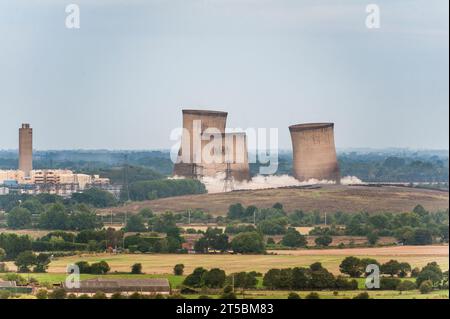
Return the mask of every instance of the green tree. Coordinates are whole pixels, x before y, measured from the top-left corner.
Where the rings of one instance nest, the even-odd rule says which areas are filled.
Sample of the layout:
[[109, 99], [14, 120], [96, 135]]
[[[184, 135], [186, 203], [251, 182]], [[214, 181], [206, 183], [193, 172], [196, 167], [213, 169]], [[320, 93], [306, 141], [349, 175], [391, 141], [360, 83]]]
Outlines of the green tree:
[[367, 236], [367, 240], [370, 246], [371, 245], [376, 245], [379, 239], [379, 237], [377, 233], [375, 232], [370, 232]]
[[435, 262], [430, 262], [432, 263], [428, 263], [425, 267], [424, 266], [418, 275], [416, 279], [416, 283], [419, 288], [424, 281], [430, 281], [434, 287], [437, 287], [443, 279], [443, 273], [439, 265]]
[[301, 235], [295, 228], [288, 228], [286, 233], [282, 239], [281, 243], [285, 246], [292, 247], [304, 247], [307, 245], [307, 241], [305, 236]]
[[0, 233], [0, 248], [3, 248], [6, 253], [6, 259], [12, 259], [16, 258], [19, 253], [30, 250], [32, 245], [30, 237], [26, 235], [21, 236], [14, 234]]
[[40, 216], [38, 226], [42, 229], [53, 229], [64, 230], [68, 229], [70, 224], [69, 221], [69, 216], [64, 205], [59, 203], [51, 204]]
[[227, 217], [231, 220], [236, 219], [240, 219], [245, 216], [245, 210], [241, 203], [235, 203], [237, 204], [230, 205], [228, 210]]
[[110, 268], [107, 262], [105, 261], [101, 261], [97, 263], [93, 263], [90, 267], [90, 273], [95, 274], [105, 274], [109, 272], [110, 270]]
[[202, 281], [205, 286], [209, 288], [222, 288], [224, 285], [226, 279], [226, 275], [224, 271], [220, 269], [216, 268], [214, 268], [209, 271], [204, 273], [202, 277]]
[[426, 294], [430, 293], [433, 289], [433, 284], [431, 280], [427, 280], [425, 281], [424, 281], [420, 284], [419, 289], [421, 293], [422, 294]]
[[229, 281], [234, 282], [234, 287], [238, 288], [242, 288], [242, 290], [253, 288], [255, 288], [257, 284], [258, 280], [255, 272], [240, 272], [238, 273], [232, 274]]
[[6, 251], [2, 248], [0, 248], [0, 262], [4, 261], [6, 258]]
[[330, 245], [331, 244], [333, 240], [331, 236], [327, 235], [322, 235], [324, 236], [320, 236], [315, 239], [315, 242], [317, 246], [321, 246], [325, 247]]
[[7, 226], [12, 229], [22, 229], [31, 227], [31, 218], [32, 216], [29, 210], [25, 208], [20, 207], [16, 207], [10, 211], [7, 215]]
[[362, 266], [361, 259], [351, 256], [350, 257], [346, 257], [341, 263], [339, 267], [341, 273], [346, 274], [353, 278], [359, 278], [364, 271], [365, 273], [365, 267], [363, 271]]
[[184, 272], [184, 268], [185, 268], [184, 264], [177, 264], [176, 266], [175, 264], [173, 271], [174, 275], [178, 276], [182, 276]]
[[49, 254], [44, 253], [40, 253], [40, 254], [36, 256], [35, 263], [34, 262], [35, 268], [34, 266], [33, 272], [40, 273], [45, 273], [51, 261], [50, 256]]
[[36, 255], [31, 251], [24, 251], [19, 254], [14, 262], [17, 267], [19, 272], [21, 272], [25, 273], [30, 272], [30, 267], [36, 264]]
[[201, 267], [197, 267], [199, 268], [194, 269], [193, 273], [187, 276], [183, 282], [183, 284], [187, 286], [196, 288], [197, 287], [201, 287], [203, 283], [202, 282], [202, 278], [205, 272], [206, 274], [207, 270]]
[[97, 208], [103, 208], [115, 206], [117, 205], [117, 201], [114, 196], [114, 195], [107, 191], [96, 188], [91, 188], [79, 193], [74, 193], [72, 196], [72, 200], [78, 203], [88, 204]]
[[294, 292], [290, 292], [287, 298], [288, 299], [301, 299], [300, 295], [299, 294]]
[[140, 263], [136, 263], [132, 265], [131, 269], [131, 273], [134, 274], [142, 274], [142, 264]]
[[280, 285], [281, 277], [281, 269], [270, 269], [270, 270], [266, 272], [263, 278], [263, 286], [267, 288], [272, 290], [274, 289], [278, 289]]
[[381, 265], [380, 270], [381, 273], [384, 274], [391, 275], [389, 276], [393, 277], [399, 274], [401, 270], [401, 264], [396, 260], [391, 260]]
[[236, 253], [248, 254], [253, 253], [265, 253], [265, 246], [263, 238], [258, 233], [254, 232], [247, 232], [245, 233], [240, 233], [232, 240], [231, 244], [232, 250]]
[[125, 228], [126, 231], [129, 232], [145, 232], [147, 229], [144, 223], [144, 220], [142, 216], [138, 214], [137, 215], [133, 215], [128, 218], [127, 221]]

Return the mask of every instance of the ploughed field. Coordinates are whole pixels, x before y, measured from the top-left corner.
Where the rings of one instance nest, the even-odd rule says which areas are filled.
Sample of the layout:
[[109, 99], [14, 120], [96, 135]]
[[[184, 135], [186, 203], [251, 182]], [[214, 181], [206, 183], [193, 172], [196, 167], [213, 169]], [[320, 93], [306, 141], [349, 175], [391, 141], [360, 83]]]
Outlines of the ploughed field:
[[334, 273], [339, 275], [339, 265], [346, 256], [355, 256], [361, 258], [369, 257], [374, 258], [383, 263], [392, 259], [410, 263], [412, 267], [422, 267], [430, 262], [436, 261], [444, 271], [449, 269], [449, 253], [448, 246], [395, 246], [393, 247], [338, 249], [311, 249], [291, 251], [271, 251], [266, 255], [247, 255], [213, 254], [204, 255], [188, 254], [88, 254], [54, 259], [48, 268], [48, 273], [64, 273], [68, 264], [83, 260], [91, 263], [105, 260], [111, 266], [111, 272], [129, 272], [131, 267], [135, 263], [142, 263], [144, 273], [159, 275], [172, 273], [175, 264], [183, 263], [185, 267], [185, 273], [189, 274], [197, 267], [203, 267], [209, 269], [218, 267], [229, 273], [244, 271], [255, 271], [263, 273], [272, 268], [307, 267], [314, 262], [321, 262], [323, 266]]
[[107, 214], [121, 212], [137, 212], [143, 208], [149, 208], [156, 212], [172, 211], [177, 212], [182, 212], [188, 209], [200, 209], [213, 215], [226, 215], [229, 206], [239, 202], [245, 206], [254, 205], [260, 208], [267, 208], [278, 202], [282, 203], [286, 211], [290, 212], [299, 209], [306, 211], [333, 212], [341, 211], [346, 212], [358, 212], [365, 211], [370, 213], [381, 212], [400, 212], [411, 211], [418, 203], [430, 211], [444, 210], [448, 208], [449, 198], [448, 192], [401, 187], [388, 186], [376, 187], [332, 185], [324, 185], [320, 188], [316, 189], [286, 188], [282, 189], [252, 190], [213, 194], [190, 195], [139, 202], [133, 202], [124, 206], [110, 209], [100, 210], [100, 213]]

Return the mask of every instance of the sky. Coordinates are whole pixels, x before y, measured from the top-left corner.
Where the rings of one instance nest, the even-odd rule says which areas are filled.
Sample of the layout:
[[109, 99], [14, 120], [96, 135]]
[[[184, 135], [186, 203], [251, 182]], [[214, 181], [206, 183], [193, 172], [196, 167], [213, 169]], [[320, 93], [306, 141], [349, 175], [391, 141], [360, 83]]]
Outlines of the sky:
[[[171, 131], [182, 125], [182, 108], [228, 111], [228, 126], [234, 128], [279, 128], [279, 148], [291, 149], [288, 125], [311, 122], [334, 122], [337, 148], [360, 147], [380, 148], [449, 149], [449, 2], [445, 0], [346, 0], [52, 0], [0, 0], [0, 149], [17, 149], [19, 124], [30, 123], [34, 129], [34, 149], [168, 149], [175, 143], [169, 139]], [[80, 29], [66, 29], [66, 5], [76, 3], [80, 9]], [[380, 9], [380, 29], [366, 28], [366, 5], [376, 3]]]

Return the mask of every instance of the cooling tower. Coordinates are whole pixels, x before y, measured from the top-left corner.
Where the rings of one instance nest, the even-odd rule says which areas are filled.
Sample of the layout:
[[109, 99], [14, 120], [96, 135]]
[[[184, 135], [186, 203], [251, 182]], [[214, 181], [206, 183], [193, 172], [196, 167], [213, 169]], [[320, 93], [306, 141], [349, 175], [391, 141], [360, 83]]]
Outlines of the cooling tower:
[[[227, 163], [230, 163], [231, 174], [236, 181], [242, 181], [250, 179], [250, 173], [248, 159], [246, 133], [225, 133], [227, 116], [227, 112], [195, 110], [183, 110], [183, 126], [184, 130], [182, 138], [180, 150], [178, 156], [178, 162], [174, 167], [174, 175], [191, 178], [208, 177], [214, 177], [220, 173], [225, 173], [227, 169]], [[214, 138], [218, 143], [214, 146], [211, 142]]]
[[223, 149], [213, 149], [209, 152], [204, 151], [210, 140], [204, 140], [200, 137], [207, 133], [214, 133], [218, 135], [218, 139], [221, 139], [225, 132], [227, 116], [227, 112], [199, 110], [183, 110], [183, 133], [179, 155], [178, 163], [174, 165], [174, 175], [178, 176], [191, 177], [195, 178], [199, 176], [214, 176], [218, 170], [216, 163], [223, 163]]
[[336, 181], [338, 184], [340, 181], [340, 176], [339, 167], [337, 161], [334, 138], [334, 123], [312, 123], [310, 124], [304, 124], [294, 125], [289, 127], [291, 135], [293, 147], [293, 171], [294, 177], [300, 181], [307, 181], [311, 179]]
[[247, 140], [246, 133], [241, 132], [237, 133], [227, 133], [224, 135], [225, 157], [225, 163], [224, 167], [226, 170], [227, 163], [230, 163], [231, 173], [235, 181], [248, 181], [250, 178], [250, 171], [248, 159], [248, 155]]

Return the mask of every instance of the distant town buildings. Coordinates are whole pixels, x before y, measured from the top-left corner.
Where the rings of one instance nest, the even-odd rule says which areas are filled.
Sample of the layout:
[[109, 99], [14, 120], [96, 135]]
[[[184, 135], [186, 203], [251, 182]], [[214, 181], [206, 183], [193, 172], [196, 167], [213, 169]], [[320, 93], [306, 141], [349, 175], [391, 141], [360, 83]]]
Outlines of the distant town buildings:
[[0, 195], [8, 194], [12, 192], [23, 194], [29, 194], [50, 193], [65, 196], [69, 196], [75, 192], [79, 192], [91, 187], [96, 187], [109, 190], [110, 182], [109, 178], [102, 178], [98, 175], [77, 174], [70, 170], [52, 169], [45, 169], [33, 170], [32, 160], [33, 156], [32, 151], [32, 138], [33, 134], [32, 129], [29, 124], [23, 124], [19, 131], [19, 170], [0, 170]]

